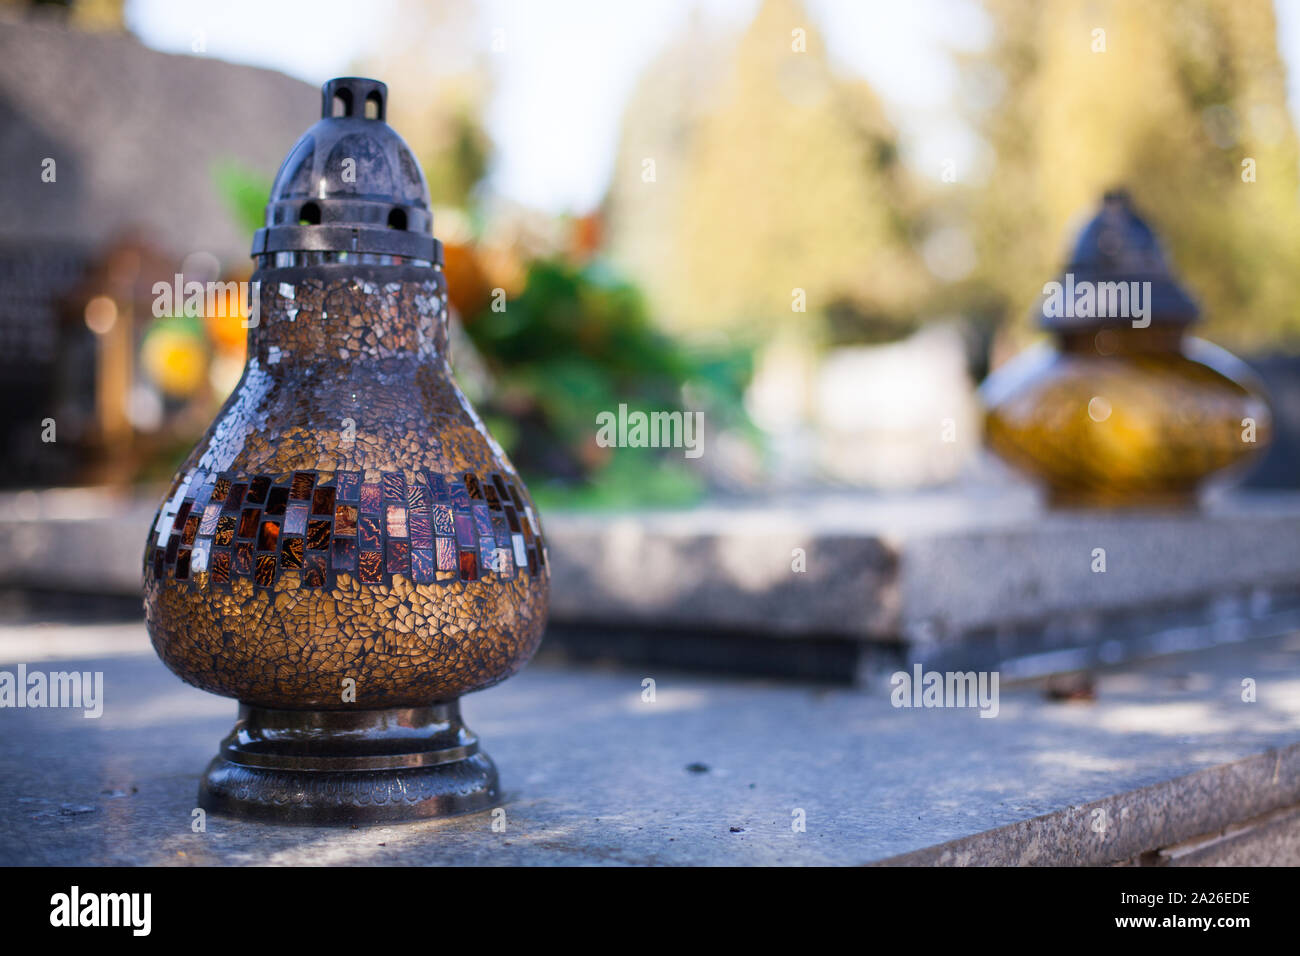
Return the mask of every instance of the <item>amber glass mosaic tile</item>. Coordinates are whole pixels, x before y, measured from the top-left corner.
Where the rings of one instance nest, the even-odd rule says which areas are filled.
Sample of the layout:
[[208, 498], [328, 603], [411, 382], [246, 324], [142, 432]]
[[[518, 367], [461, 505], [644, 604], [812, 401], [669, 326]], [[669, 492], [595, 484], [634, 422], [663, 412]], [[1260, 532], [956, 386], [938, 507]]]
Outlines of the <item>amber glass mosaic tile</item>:
[[233, 512], [237, 511], [241, 508], [247, 488], [247, 483], [235, 483], [230, 485], [230, 490], [225, 501], [224, 510]]
[[214, 549], [210, 558], [212, 581], [218, 584], [226, 584], [230, 583], [231, 565], [231, 555], [228, 549]]
[[405, 480], [401, 473], [386, 472], [383, 476], [383, 482], [382, 486], [384, 500], [391, 502], [405, 502], [406, 495]]
[[363, 476], [362, 472], [338, 472], [335, 476], [337, 498], [339, 501], [356, 503], [359, 499]]
[[314, 477], [310, 472], [299, 472], [294, 474], [290, 489], [289, 496], [290, 500], [305, 500], [310, 498]]
[[431, 510], [434, 534], [451, 537], [455, 534], [454, 521], [451, 509], [446, 505], [434, 503]]
[[377, 514], [381, 512], [382, 504], [382, 494], [381, 487], [376, 483], [366, 483], [361, 486], [360, 494], [361, 512], [367, 514]]
[[359, 567], [361, 581], [368, 583], [380, 583], [383, 579], [383, 553], [376, 551], [362, 551], [360, 555]]
[[358, 528], [358, 513], [355, 505], [339, 504], [335, 510], [334, 532], [336, 536], [355, 536]]
[[249, 578], [253, 575], [253, 546], [251, 542], [241, 541], [236, 543], [234, 551], [234, 559], [231, 572], [238, 577]]
[[482, 490], [477, 478], [473, 473], [467, 473], [462, 477], [468, 494], [471, 499], [479, 500], [483, 498]]
[[328, 571], [326, 555], [319, 553], [309, 553], [304, 560], [304, 566], [302, 574], [302, 582], [304, 586], [311, 588], [321, 588], [325, 585]]
[[318, 515], [329, 516], [334, 512], [335, 489], [331, 487], [319, 487], [314, 491], [311, 515]]
[[257, 508], [245, 508], [242, 513], [237, 533], [237, 538], [254, 538], [257, 533], [259, 521], [261, 513], [261, 509]]
[[383, 524], [378, 515], [368, 514], [360, 515], [358, 530], [359, 543], [362, 550], [377, 551], [382, 547], [383, 535]]
[[438, 571], [458, 571], [458, 560], [457, 551], [454, 539], [447, 537], [437, 537], [436, 542], [436, 566]]
[[271, 485], [271, 480], [269, 476], [264, 475], [260, 475], [250, 482], [246, 496], [246, 503], [260, 505], [265, 503], [266, 497]]
[[286, 512], [289, 490], [287, 487], [277, 487], [270, 490], [264, 512], [268, 515], [277, 516], [283, 516]]
[[348, 572], [355, 572], [357, 568], [359, 549], [356, 541], [348, 538], [335, 537], [332, 544], [332, 566], [335, 571]]
[[305, 547], [303, 538], [285, 536], [281, 556], [281, 568], [302, 569], [305, 552]]
[[269, 587], [274, 583], [276, 559], [274, 554], [257, 554], [255, 568], [255, 581], [258, 587]]
[[467, 550], [461, 550], [459, 554], [459, 566], [461, 578], [466, 581], [472, 581], [477, 580], [478, 576], [477, 565], [477, 557], [475, 552]]
[[280, 527], [278, 523], [273, 520], [263, 520], [258, 538], [258, 550], [274, 552], [277, 546]]
[[331, 523], [326, 520], [312, 520], [308, 522], [306, 540], [306, 546], [308, 551], [321, 551], [329, 549], [331, 540]]

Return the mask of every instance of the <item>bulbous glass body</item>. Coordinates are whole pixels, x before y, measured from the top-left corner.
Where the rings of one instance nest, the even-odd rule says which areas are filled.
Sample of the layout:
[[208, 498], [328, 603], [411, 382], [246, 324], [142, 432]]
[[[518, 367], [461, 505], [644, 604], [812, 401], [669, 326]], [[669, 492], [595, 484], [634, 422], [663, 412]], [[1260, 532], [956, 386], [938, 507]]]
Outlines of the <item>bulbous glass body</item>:
[[1250, 369], [1229, 353], [1178, 328], [1133, 329], [1121, 327], [1058, 334], [1055, 344], [1031, 348], [991, 374], [980, 392], [986, 404], [986, 441], [1002, 458], [1045, 483], [1052, 503], [1067, 506], [1177, 506], [1195, 503], [1198, 487], [1211, 474], [1254, 458], [1269, 444], [1272, 416]]
[[525, 487], [454, 381], [448, 364], [445, 281], [437, 266], [332, 264], [258, 270], [260, 316], [249, 332], [247, 365], [240, 383], [180, 470], [150, 532], [144, 562], [146, 619], [153, 645], [167, 666], [190, 684], [261, 708], [314, 709], [421, 707], [483, 688], [512, 675], [533, 655], [546, 618], [549, 573], [540, 525]]

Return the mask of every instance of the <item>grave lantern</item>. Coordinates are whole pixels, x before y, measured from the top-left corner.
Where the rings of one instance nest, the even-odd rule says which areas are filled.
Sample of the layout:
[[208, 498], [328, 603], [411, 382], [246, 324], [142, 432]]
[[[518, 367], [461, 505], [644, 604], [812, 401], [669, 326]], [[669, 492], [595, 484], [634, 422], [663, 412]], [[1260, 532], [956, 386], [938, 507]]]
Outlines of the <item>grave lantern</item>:
[[153, 646], [170, 669], [198, 688], [239, 700], [238, 721], [201, 779], [200, 805], [213, 811], [285, 822], [346, 824], [416, 819], [484, 809], [500, 799], [497, 770], [460, 718], [459, 697], [510, 677], [534, 654], [545, 626], [549, 571], [540, 524], [524, 484], [456, 384], [448, 364], [447, 289], [424, 176], [406, 143], [386, 122], [387, 88], [374, 80], [341, 77], [324, 84], [322, 117], [292, 147], [274, 182], [263, 228], [256, 232], [246, 368], [234, 392], [178, 472], [149, 532], [144, 559], [145, 609]]
[[989, 445], [999, 456], [1045, 483], [1051, 504], [1067, 507], [1189, 506], [1196, 503], [1200, 486], [1208, 476], [1256, 457], [1268, 445], [1272, 419], [1260, 385], [1246, 365], [1224, 350], [1187, 333], [1199, 316], [1198, 307], [1172, 274], [1156, 236], [1123, 192], [1111, 192], [1079, 237], [1064, 275], [1045, 286], [1036, 312], [1053, 343], [1032, 348], [991, 374], [981, 390], [987, 409], [986, 434]]

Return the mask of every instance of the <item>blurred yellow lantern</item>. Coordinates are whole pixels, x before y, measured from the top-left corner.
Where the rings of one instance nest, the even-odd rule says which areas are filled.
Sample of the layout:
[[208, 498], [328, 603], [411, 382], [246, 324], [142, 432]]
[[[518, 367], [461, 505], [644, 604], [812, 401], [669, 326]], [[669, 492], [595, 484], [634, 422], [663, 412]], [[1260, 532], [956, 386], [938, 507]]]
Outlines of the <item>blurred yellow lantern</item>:
[[1186, 333], [1200, 311], [1172, 274], [1154, 231], [1137, 215], [1126, 193], [1114, 192], [1106, 195], [1100, 213], [1084, 228], [1062, 280], [1046, 284], [1040, 308], [1042, 325], [1054, 334], [1055, 343], [1030, 349], [989, 376], [981, 391], [987, 407], [986, 430], [988, 445], [1004, 459], [1045, 483], [1051, 503], [1060, 506], [1195, 506], [1202, 483], [1210, 475], [1257, 458], [1270, 441], [1273, 421], [1261, 385], [1246, 365], [1222, 349]]

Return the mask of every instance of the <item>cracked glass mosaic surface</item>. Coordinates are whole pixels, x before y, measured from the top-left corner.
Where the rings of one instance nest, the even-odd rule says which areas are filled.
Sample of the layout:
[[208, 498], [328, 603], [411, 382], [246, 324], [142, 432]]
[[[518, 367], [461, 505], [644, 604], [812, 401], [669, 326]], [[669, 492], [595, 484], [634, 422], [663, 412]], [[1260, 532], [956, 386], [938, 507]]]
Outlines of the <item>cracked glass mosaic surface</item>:
[[143, 559], [146, 618], [153, 645], [169, 668], [197, 687], [263, 707], [344, 709], [339, 687], [344, 678], [355, 680], [359, 707], [419, 706], [486, 687], [513, 674], [535, 652], [546, 622], [549, 567], [541, 526], [522, 482], [453, 379], [447, 362], [445, 280], [435, 268], [344, 266], [260, 271], [261, 321], [251, 329], [244, 378], [180, 470], [149, 531]]

